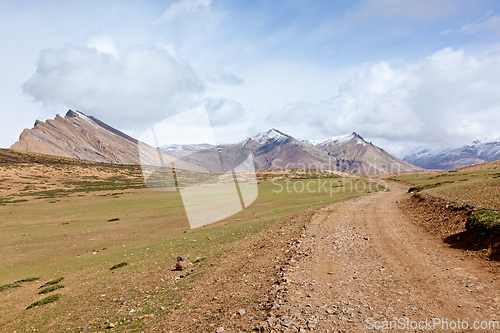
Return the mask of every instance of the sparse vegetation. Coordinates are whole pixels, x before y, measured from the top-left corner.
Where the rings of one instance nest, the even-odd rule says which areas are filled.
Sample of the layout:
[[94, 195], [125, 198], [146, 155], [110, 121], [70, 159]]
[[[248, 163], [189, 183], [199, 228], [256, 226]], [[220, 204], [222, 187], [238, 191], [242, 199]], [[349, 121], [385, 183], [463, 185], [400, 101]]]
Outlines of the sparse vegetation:
[[[2, 223], [5, 239], [0, 248], [19, 255], [11, 262], [13, 269], [29, 270], [45, 276], [52, 276], [57, 272], [64, 272], [83, 287], [76, 292], [68, 290], [69, 297], [58, 307], [46, 309], [46, 315], [58, 318], [58, 311], [67, 311], [72, 313], [74, 323], [80, 322], [75, 318], [83, 318], [93, 325], [92, 331], [100, 331], [94, 326], [107, 320], [122, 323], [124, 331], [145, 327], [139, 320], [121, 320], [103, 312], [104, 307], [98, 307], [89, 312], [94, 301], [112, 302], [109, 297], [124, 298], [136, 311], [129, 317], [134, 319], [149, 314], [170, 314], [184, 308], [182, 301], [186, 293], [196, 285], [200, 279], [209, 279], [211, 266], [242, 244], [246, 244], [276, 222], [306, 210], [313, 212], [314, 208], [358, 195], [353, 186], [356, 181], [367, 181], [359, 176], [345, 182], [336, 175], [310, 175], [310, 180], [299, 173], [294, 181], [283, 172], [276, 174], [267, 170], [267, 180], [260, 180], [258, 198], [251, 206], [220, 223], [190, 230], [179, 192], [165, 192], [137, 190], [119, 191], [92, 191], [81, 198], [73, 194], [57, 203], [57, 209], [46, 201], [38, 201], [28, 198], [27, 207], [0, 206], [2, 216], [6, 216]], [[83, 181], [106, 181], [111, 176], [131, 177], [134, 182], [141, 177], [140, 168], [121, 168], [103, 165], [98, 174], [94, 166], [58, 166], [61, 170], [55, 171], [53, 164], [45, 173], [58, 172], [62, 174], [75, 169], [70, 177]], [[49, 330], [47, 321], [38, 316], [12, 311], [5, 317], [8, 323], [0, 329], [13, 330], [29, 329], [28, 325], [34, 325], [41, 330]], [[194, 259], [192, 269], [182, 273], [172, 289], [172, 270], [175, 265], [175, 258], [180, 255]], [[23, 288], [13, 291], [22, 296], [0, 304], [1, 313], [20, 301], [26, 304], [33, 302], [33, 293], [26, 293]], [[61, 181], [51, 178], [46, 190], [70, 190], [67, 178]], [[309, 183], [315, 193], [292, 191], [296, 182]], [[289, 223], [297, 223], [296, 228], [300, 229], [307, 221], [295, 219]], [[120, 223], [102, 223], [110, 218], [120, 218]], [[130, 263], [124, 270], [114, 268], [109, 275], [111, 266], [124, 267], [122, 262]], [[60, 279], [48, 281], [53, 283], [38, 290], [60, 284]], [[79, 183], [82, 190], [91, 187], [91, 183]], [[98, 175], [98, 178], [83, 178], [82, 175]], [[123, 194], [117, 199], [111, 200], [116, 192]], [[0, 277], [8, 278], [8, 272], [0, 272]], [[144, 294], [153, 295], [144, 303]], [[27, 171], [35, 167], [26, 165], [22, 168]], [[0, 262], [6, 263], [2, 256]], [[108, 170], [117, 169], [117, 173]], [[334, 189], [330, 191], [332, 181]], [[24, 253], [30, 253], [29, 259]], [[133, 266], [128, 258], [133, 259]], [[278, 183], [282, 185], [281, 192]]]
[[1, 287], [0, 285], [0, 292], [4, 292], [9, 290], [21, 287], [21, 283], [36, 281], [40, 278], [36, 277], [32, 277], [32, 278], [23, 279], [16, 281], [12, 283], [2, 285]]
[[[444, 184], [450, 184], [455, 182], [453, 181], [442, 181], [444, 182], [439, 182], [430, 184], [426, 184], [414, 186], [410, 188], [409, 187], [408, 193], [414, 192], [418, 192], [424, 190], [438, 187]], [[432, 176], [430, 179], [433, 178]]]
[[62, 295], [60, 294], [54, 294], [49, 296], [48, 296], [38, 301], [32, 303], [25, 309], [27, 310], [34, 307], [41, 305], [48, 304], [56, 301], [59, 300]]
[[38, 288], [41, 289], [52, 285], [56, 285], [57, 284], [65, 278], [63, 277], [59, 277], [59, 278], [51, 280], [45, 283], [41, 286]]
[[492, 233], [500, 231], [500, 212], [494, 211], [485, 210], [481, 210], [473, 213], [468, 219], [466, 225], [466, 230], [476, 230], [482, 232], [488, 232]]
[[39, 294], [45, 294], [54, 291], [58, 289], [64, 288], [64, 286], [62, 285], [56, 284], [58, 285], [53, 285], [45, 288], [40, 291]]
[[126, 262], [122, 262], [118, 264], [116, 264], [109, 269], [112, 270], [122, 267], [126, 266], [129, 264]]
[[[428, 172], [404, 174], [390, 178], [392, 179], [406, 182], [412, 185], [409, 192], [421, 192], [452, 201], [469, 205], [494, 209], [500, 209], [500, 181], [498, 169], [492, 168], [487, 168], [490, 163], [488, 165], [471, 167], [457, 170], [453, 172]], [[441, 181], [436, 183], [435, 179], [440, 179]], [[492, 167], [496, 166], [493, 163]]]

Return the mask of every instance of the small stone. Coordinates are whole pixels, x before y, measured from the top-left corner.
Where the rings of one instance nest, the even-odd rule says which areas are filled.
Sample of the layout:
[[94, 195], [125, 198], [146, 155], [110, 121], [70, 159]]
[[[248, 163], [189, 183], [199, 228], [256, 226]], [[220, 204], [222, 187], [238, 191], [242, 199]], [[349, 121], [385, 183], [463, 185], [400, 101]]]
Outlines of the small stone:
[[223, 327], [219, 327], [217, 330], [217, 332], [223, 332], [224, 330], [224, 328]]
[[176, 270], [183, 270], [188, 267], [188, 262], [182, 257], [180, 255], [177, 259], [176, 266]]
[[238, 312], [238, 314], [243, 315], [245, 315], [246, 314], [246, 310], [244, 309], [239, 309]]
[[115, 324], [113, 323], [109, 323], [108, 326], [108, 328], [115, 328]]

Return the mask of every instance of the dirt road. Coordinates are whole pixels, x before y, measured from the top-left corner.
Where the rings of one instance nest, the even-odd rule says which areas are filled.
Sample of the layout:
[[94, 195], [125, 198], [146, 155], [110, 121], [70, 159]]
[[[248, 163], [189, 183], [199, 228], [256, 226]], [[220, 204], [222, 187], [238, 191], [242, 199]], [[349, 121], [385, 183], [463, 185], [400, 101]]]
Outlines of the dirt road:
[[377, 332], [423, 331], [436, 332], [445, 331], [462, 332], [486, 325], [490, 327], [479, 331], [500, 332], [498, 324], [500, 320], [500, 289], [497, 278], [476, 261], [463, 258], [458, 250], [450, 248], [439, 239], [424, 232], [400, 207], [398, 202], [407, 197], [406, 188], [396, 183], [389, 183], [390, 192], [380, 192], [363, 196], [356, 199], [327, 206], [314, 217], [297, 246], [297, 254], [285, 274], [287, 283], [274, 286], [276, 297], [271, 316], [267, 321], [272, 329], [303, 332], [311, 328], [320, 332]]

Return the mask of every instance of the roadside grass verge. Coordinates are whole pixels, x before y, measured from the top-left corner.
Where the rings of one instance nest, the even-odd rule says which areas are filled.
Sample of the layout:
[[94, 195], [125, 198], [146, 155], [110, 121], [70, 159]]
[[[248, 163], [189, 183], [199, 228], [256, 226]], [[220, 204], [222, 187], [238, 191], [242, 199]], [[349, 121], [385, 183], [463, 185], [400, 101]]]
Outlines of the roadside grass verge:
[[455, 171], [445, 172], [417, 172], [391, 177], [391, 179], [407, 182], [412, 185], [410, 192], [420, 192], [430, 194], [445, 199], [465, 204], [493, 209], [500, 209], [500, 174], [499, 169], [490, 169], [488, 170]]
[[470, 231], [476, 230], [480, 232], [486, 232], [491, 234], [496, 233], [500, 231], [500, 212], [484, 210], [480, 210], [475, 212], [470, 215], [467, 221], [466, 225], [466, 229]]

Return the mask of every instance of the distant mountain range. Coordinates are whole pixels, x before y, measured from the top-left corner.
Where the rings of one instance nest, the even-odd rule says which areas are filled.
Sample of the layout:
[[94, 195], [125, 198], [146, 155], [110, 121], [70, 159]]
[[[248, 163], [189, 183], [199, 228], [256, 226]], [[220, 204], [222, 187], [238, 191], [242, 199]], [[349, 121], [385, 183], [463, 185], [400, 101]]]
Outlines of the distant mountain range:
[[[45, 122], [37, 120], [33, 129], [25, 129], [18, 140], [11, 148], [17, 150], [74, 158], [91, 161], [124, 164], [155, 163], [158, 159], [158, 148], [161, 152], [163, 161], [169, 165], [170, 161], [177, 160], [176, 167], [184, 167], [189, 170], [220, 172], [222, 163], [222, 171], [227, 171], [245, 160], [251, 152], [256, 170], [305, 168], [334, 170], [362, 174], [375, 174], [421, 170], [421, 168], [394, 157], [382, 149], [366, 141], [356, 133], [331, 138], [323, 141], [307, 140], [299, 140], [276, 129], [260, 133], [237, 144], [215, 146], [206, 144], [172, 145], [155, 148], [141, 143], [141, 156], [140, 160], [137, 140], [91, 116], [87, 116], [83, 112], [69, 110], [64, 118], [57, 115], [54, 120], [50, 119]], [[144, 147], [146, 147], [146, 153], [144, 157]]]
[[268, 131], [260, 133], [237, 144], [220, 146], [219, 147], [203, 145], [171, 145], [158, 148], [169, 155], [176, 156], [190, 163], [209, 170], [218, 167], [218, 155], [219, 151], [223, 156], [230, 156], [232, 160], [240, 160], [250, 152], [252, 153], [255, 166], [257, 170], [306, 168], [311, 169], [324, 169], [363, 174], [375, 174], [422, 170], [389, 154], [382, 149], [366, 141], [356, 133], [332, 138], [323, 141], [299, 140], [276, 129], [272, 129]]
[[476, 140], [471, 144], [455, 149], [433, 150], [423, 149], [419, 149], [404, 158], [404, 160], [410, 163], [426, 169], [433, 169], [450, 170], [497, 160], [500, 160], [500, 141], [484, 139], [482, 140]]

